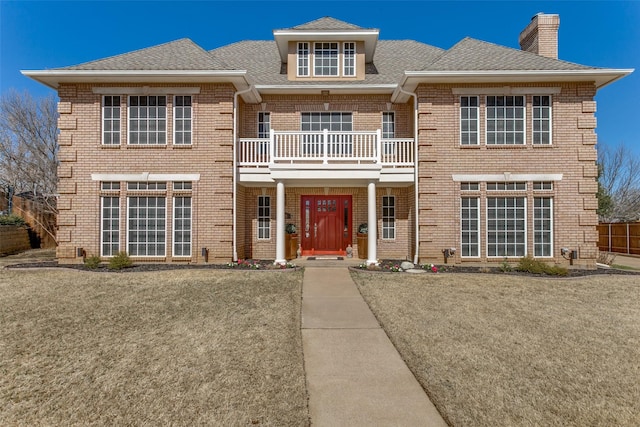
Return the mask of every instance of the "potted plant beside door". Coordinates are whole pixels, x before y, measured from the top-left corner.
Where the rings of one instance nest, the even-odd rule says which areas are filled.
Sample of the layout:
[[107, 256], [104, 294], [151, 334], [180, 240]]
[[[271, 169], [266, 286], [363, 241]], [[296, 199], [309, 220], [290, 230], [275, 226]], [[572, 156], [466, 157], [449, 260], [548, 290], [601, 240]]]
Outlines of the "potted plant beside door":
[[293, 259], [297, 258], [298, 242], [298, 237], [296, 225], [292, 223], [288, 223], [285, 228], [285, 259]]
[[358, 257], [361, 259], [367, 259], [368, 255], [368, 223], [363, 223], [359, 225], [357, 235], [357, 245]]

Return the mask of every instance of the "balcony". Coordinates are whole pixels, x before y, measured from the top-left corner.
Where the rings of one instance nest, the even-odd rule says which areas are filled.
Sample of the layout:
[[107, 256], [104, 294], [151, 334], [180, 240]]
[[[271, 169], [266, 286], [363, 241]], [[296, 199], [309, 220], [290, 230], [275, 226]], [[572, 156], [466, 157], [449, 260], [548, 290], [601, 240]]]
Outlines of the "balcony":
[[311, 132], [277, 131], [272, 130], [269, 138], [260, 138], [240, 139], [237, 151], [239, 167], [272, 167], [283, 164], [294, 165], [325, 165], [334, 164], [349, 165], [356, 169], [361, 165], [378, 165], [382, 168], [414, 168], [414, 142], [413, 138], [382, 139], [380, 130], [373, 132], [334, 132], [326, 131]]

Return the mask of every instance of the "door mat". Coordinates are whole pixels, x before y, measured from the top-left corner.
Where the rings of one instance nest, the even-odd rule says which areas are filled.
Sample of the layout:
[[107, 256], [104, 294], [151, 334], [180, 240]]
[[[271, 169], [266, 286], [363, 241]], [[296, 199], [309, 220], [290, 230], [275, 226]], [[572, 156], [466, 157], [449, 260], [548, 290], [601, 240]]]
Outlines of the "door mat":
[[311, 257], [307, 257], [307, 260], [311, 261], [312, 260], [344, 260], [344, 257], [317, 257], [313, 256]]

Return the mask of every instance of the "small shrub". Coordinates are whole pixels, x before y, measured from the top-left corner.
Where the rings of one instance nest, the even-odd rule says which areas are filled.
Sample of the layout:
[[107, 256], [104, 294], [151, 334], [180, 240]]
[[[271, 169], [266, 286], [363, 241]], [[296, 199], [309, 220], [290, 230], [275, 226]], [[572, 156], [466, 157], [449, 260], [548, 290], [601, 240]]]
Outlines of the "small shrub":
[[0, 215], [0, 225], [9, 225], [22, 226], [26, 224], [25, 220], [21, 217], [15, 214], [11, 214], [9, 215]]
[[501, 264], [499, 268], [501, 272], [506, 273], [506, 272], [510, 272], [512, 271], [512, 267], [508, 262], [506, 258], [505, 258]]
[[529, 256], [520, 259], [520, 261], [516, 269], [517, 271], [530, 273], [533, 274], [543, 274], [560, 276], [564, 276], [568, 275], [568, 270], [561, 266], [557, 265], [551, 266], [541, 261], [534, 259]]
[[95, 255], [86, 258], [84, 262], [85, 266], [90, 269], [96, 269], [100, 266], [101, 260], [99, 256]]
[[108, 269], [119, 270], [123, 268], [129, 267], [133, 265], [132, 261], [126, 252], [120, 252], [109, 260]]

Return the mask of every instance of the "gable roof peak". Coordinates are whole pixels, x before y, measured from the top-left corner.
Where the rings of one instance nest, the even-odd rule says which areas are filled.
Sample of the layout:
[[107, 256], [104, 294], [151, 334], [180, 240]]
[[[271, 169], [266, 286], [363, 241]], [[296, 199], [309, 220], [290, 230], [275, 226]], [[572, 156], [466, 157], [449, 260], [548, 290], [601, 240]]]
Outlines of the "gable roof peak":
[[288, 30], [328, 30], [332, 31], [359, 30], [363, 29], [362, 27], [328, 16], [327, 16], [302, 24], [293, 27]]

